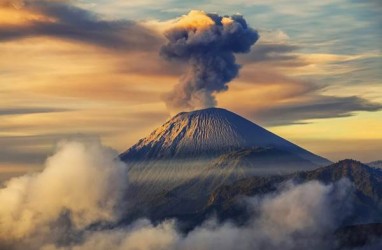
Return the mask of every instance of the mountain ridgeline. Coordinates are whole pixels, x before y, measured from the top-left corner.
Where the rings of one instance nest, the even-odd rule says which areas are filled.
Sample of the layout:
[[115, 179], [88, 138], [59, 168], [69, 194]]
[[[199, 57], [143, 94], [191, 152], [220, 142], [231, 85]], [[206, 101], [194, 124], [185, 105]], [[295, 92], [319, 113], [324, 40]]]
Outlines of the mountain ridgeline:
[[360, 162], [353, 160], [344, 160], [333, 164], [313, 170], [294, 173], [285, 175], [260, 177], [254, 176], [239, 180], [230, 185], [223, 186], [215, 190], [211, 195], [207, 206], [210, 210], [219, 211], [221, 218], [228, 217], [243, 216], [244, 211], [241, 211], [238, 207], [233, 205], [238, 197], [243, 196], [250, 196], [267, 193], [275, 191], [279, 184], [289, 181], [296, 183], [302, 183], [315, 180], [325, 184], [329, 184], [337, 182], [345, 178], [351, 181], [354, 187], [354, 192], [351, 193], [353, 203], [352, 212], [348, 219], [349, 224], [356, 223], [370, 223], [376, 221], [382, 221], [382, 170], [372, 168]]

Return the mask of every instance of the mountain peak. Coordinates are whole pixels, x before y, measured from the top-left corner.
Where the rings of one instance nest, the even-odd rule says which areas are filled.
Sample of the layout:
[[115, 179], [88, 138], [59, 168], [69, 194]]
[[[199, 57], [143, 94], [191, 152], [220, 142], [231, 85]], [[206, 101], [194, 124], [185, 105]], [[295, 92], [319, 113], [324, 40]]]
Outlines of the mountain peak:
[[204, 118], [213, 119], [217, 117], [223, 117], [234, 116], [238, 116], [238, 115], [224, 108], [211, 107], [209, 108], [195, 110], [187, 112], [181, 112], [174, 116], [172, 119], [180, 118], [187, 119], [191, 117], [196, 117], [203, 116]]
[[228, 110], [221, 108], [220, 108], [213, 107], [209, 108], [197, 110], [186, 112], [181, 112], [176, 115], [168, 121], [172, 121], [174, 123], [178, 122], [181, 120], [191, 121], [192, 122], [197, 120], [208, 121], [214, 120], [214, 122], [221, 123], [227, 122], [230, 123], [226, 125], [235, 125], [235, 123], [242, 122], [244, 120], [254, 125], [256, 125], [251, 122], [236, 114]]
[[331, 168], [344, 168], [348, 169], [364, 167], [362, 168], [370, 168], [369, 166], [359, 161], [352, 159], [345, 159], [337, 162], [326, 167]]
[[330, 162], [305, 150], [259, 126], [248, 120], [228, 110], [220, 108], [209, 108], [188, 112], [181, 112], [166, 122], [160, 127], [155, 130], [148, 136], [142, 139], [136, 144], [120, 156], [125, 161], [145, 160], [182, 159], [188, 158], [197, 159], [214, 157], [237, 150], [258, 147], [270, 147], [275, 148], [289, 152], [310, 161], [316, 165], [324, 165]]
[[211, 107], [208, 108], [202, 109], [190, 111], [188, 112], [181, 112], [174, 116], [175, 117], [183, 115], [192, 115], [209, 114], [211, 115], [221, 113], [234, 113], [223, 108]]

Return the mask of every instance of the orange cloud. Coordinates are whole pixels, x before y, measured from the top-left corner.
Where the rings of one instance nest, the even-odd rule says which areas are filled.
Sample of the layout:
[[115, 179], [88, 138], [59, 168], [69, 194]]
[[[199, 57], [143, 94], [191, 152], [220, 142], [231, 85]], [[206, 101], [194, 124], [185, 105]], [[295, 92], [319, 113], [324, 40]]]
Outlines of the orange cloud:
[[1, 7], [0, 5], [0, 26], [9, 25], [16, 25], [13, 27], [17, 28], [19, 26], [24, 26], [28, 25], [33, 22], [53, 22], [51, 23], [58, 21], [54, 18], [45, 16], [41, 14], [35, 13], [32, 12], [26, 9], [17, 9], [9, 7]]
[[[0, 9], [0, 66], [1, 70], [0, 109], [3, 113], [0, 125], [0, 136], [7, 137], [7, 142], [16, 141], [11, 149], [21, 154], [9, 160], [30, 156], [26, 153], [48, 152], [58, 136], [68, 136], [79, 133], [100, 135], [107, 144], [122, 151], [166, 120], [169, 115], [161, 98], [162, 94], [170, 90], [183, 70], [182, 63], [166, 62], [157, 55], [163, 37], [158, 33], [175, 21], [137, 23], [124, 20], [118, 25], [118, 21], [104, 22], [89, 11], [81, 12], [92, 25], [84, 27], [82, 22], [72, 24], [67, 20], [74, 13], [68, 11], [64, 17], [51, 14], [50, 9], [12, 8], [3, 5]], [[289, 40], [278, 44], [270, 39], [256, 44], [251, 53], [237, 59], [243, 65], [240, 76], [229, 85], [229, 91], [215, 95], [219, 106], [230, 109], [263, 125], [270, 125], [274, 121], [290, 124], [312, 122], [312, 124], [271, 127], [275, 131], [289, 139], [297, 135], [328, 135], [327, 140], [343, 133], [358, 140], [380, 138], [381, 114], [375, 102], [381, 102], [380, 85], [377, 81], [373, 86], [342, 86], [329, 88], [301, 77], [315, 75], [330, 75], [353, 70], [352, 66], [335, 65], [337, 63], [373, 57], [369, 54], [355, 55], [317, 54], [306, 54], [300, 51], [302, 45], [294, 44]], [[193, 20], [181, 21], [185, 26], [198, 22], [208, 25], [209, 21], [198, 19], [198, 12], [194, 12]], [[57, 35], [45, 28], [66, 28], [70, 33], [61, 32]], [[41, 137], [54, 134], [45, 141], [39, 142], [29, 136]], [[346, 109], [334, 109], [333, 105], [320, 108], [329, 101]], [[336, 117], [345, 115], [357, 115], [353, 117], [328, 120], [324, 117]], [[25, 107], [32, 111], [52, 111], [48, 112], [21, 112]], [[8, 167], [11, 163], [0, 161], [0, 166]], [[18, 115], [7, 111], [19, 109]], [[305, 107], [306, 112], [299, 112], [300, 107]], [[43, 32], [34, 32], [43, 26]], [[365, 132], [365, 123], [371, 129]], [[27, 139], [31, 146], [23, 145]], [[353, 128], [343, 127], [349, 123]], [[325, 153], [323, 148], [315, 151]], [[318, 107], [324, 111], [316, 112]], [[283, 40], [287, 36], [281, 33]], [[363, 110], [376, 112], [358, 112]], [[10, 37], [15, 32], [19, 35]], [[63, 109], [68, 112], [57, 112]], [[366, 114], [372, 116], [369, 120]]]

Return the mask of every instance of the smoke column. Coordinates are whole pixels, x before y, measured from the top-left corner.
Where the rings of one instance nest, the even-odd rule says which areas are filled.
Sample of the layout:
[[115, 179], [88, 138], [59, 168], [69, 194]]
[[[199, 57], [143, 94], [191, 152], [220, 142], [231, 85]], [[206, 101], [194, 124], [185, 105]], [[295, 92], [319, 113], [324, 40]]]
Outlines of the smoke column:
[[259, 37], [258, 33], [247, 25], [246, 21], [241, 15], [225, 16], [220, 16], [216, 14], [211, 14], [200, 11], [191, 11], [188, 15], [181, 17], [170, 29], [165, 32], [165, 36], [168, 41], [161, 49], [161, 56], [168, 60], [173, 60], [186, 63], [187, 67], [186, 72], [181, 76], [180, 81], [171, 92], [164, 96], [168, 108], [172, 111], [178, 111], [191, 110], [209, 107], [216, 106], [216, 100], [214, 94], [228, 89], [227, 84], [238, 75], [240, 67], [235, 60], [235, 53], [248, 53], [252, 45], [257, 41]]

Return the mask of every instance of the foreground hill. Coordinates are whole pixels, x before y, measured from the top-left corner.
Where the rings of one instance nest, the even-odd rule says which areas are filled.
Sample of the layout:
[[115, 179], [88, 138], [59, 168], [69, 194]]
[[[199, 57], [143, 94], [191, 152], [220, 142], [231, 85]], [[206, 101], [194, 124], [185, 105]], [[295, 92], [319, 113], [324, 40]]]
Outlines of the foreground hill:
[[192, 185], [202, 185], [199, 183], [185, 183], [169, 190], [161, 190], [160, 194], [154, 198], [148, 201], [140, 203], [133, 211], [132, 216], [136, 217], [148, 217], [154, 221], [160, 221], [170, 218], [175, 218], [182, 222], [185, 229], [192, 228], [211, 216], [215, 216], [221, 221], [232, 220], [239, 224], [245, 223], [251, 215], [250, 211], [247, 211], [247, 206], [241, 202], [246, 197], [252, 197], [256, 195], [265, 195], [276, 191], [280, 186], [287, 182], [300, 183], [316, 180], [327, 184], [334, 183], [345, 178], [349, 180], [354, 186], [353, 190], [349, 195], [352, 200], [353, 207], [349, 210], [342, 226], [349, 225], [382, 222], [382, 171], [372, 168], [357, 161], [351, 160], [344, 160], [337, 163], [324, 167], [309, 171], [304, 171], [291, 174], [268, 176], [253, 176], [233, 182], [230, 184], [220, 186], [210, 193], [207, 198], [202, 198], [188, 194], [186, 190], [190, 190]]
[[218, 212], [222, 219], [238, 216], [242, 216], [246, 213], [236, 206], [237, 198], [244, 196], [251, 196], [271, 192], [276, 190], [279, 184], [288, 181], [292, 181], [296, 183], [303, 183], [309, 181], [316, 180], [326, 184], [334, 183], [346, 177], [354, 185], [353, 200], [354, 206], [352, 209], [352, 213], [347, 220], [349, 224], [354, 223], [366, 223], [378, 221], [382, 221], [382, 171], [370, 167], [357, 161], [351, 160], [344, 160], [337, 163], [310, 171], [300, 172], [292, 174], [278, 176], [258, 177], [251, 177], [240, 180], [230, 185], [223, 186], [215, 190], [210, 197], [208, 206], [208, 210], [213, 210]]

